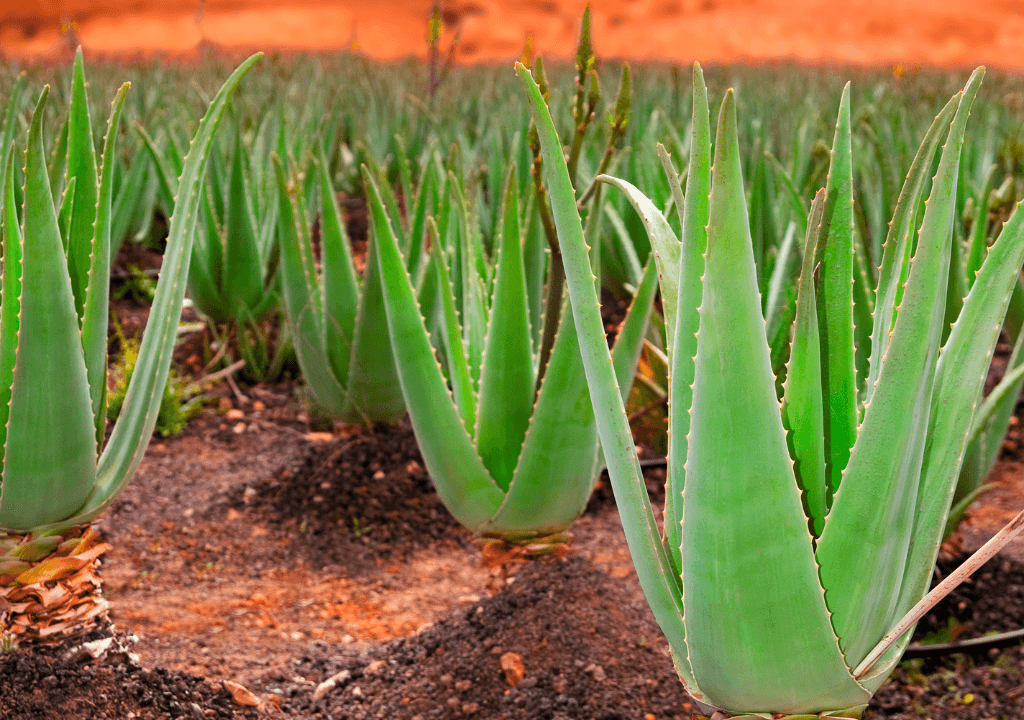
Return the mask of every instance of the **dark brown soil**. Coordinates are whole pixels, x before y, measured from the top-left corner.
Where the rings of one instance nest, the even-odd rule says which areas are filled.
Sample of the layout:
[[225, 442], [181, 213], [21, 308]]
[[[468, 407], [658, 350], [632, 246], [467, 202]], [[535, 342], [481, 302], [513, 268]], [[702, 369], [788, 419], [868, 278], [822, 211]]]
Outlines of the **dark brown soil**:
[[[282, 710], [304, 717], [318, 711], [337, 720], [481, 717], [536, 720], [643, 718], [648, 713], [657, 718], [684, 718], [692, 706], [672, 667], [666, 643], [638, 590], [635, 576], [615, 578], [578, 555], [565, 559], [551, 558], [527, 563], [501, 592], [460, 612], [416, 636], [362, 652], [331, 648], [299, 657], [292, 666], [303, 676], [340, 677], [334, 689], [317, 703], [307, 686], [286, 685]], [[521, 664], [521, 675], [516, 675], [515, 664]]]

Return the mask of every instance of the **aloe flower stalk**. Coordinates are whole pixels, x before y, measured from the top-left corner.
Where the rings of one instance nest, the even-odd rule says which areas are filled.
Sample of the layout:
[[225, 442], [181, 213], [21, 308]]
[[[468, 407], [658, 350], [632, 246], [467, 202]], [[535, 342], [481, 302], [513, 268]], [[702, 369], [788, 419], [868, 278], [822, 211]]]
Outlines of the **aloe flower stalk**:
[[0, 310], [0, 435], [3, 450], [0, 483], [0, 596], [14, 604], [15, 619], [0, 618], [1, 624], [13, 623], [14, 635], [46, 634], [46, 619], [17, 615], [18, 601], [40, 583], [64, 581], [90, 565], [101, 550], [88, 526], [123, 490], [142, 458], [157, 417], [174, 347], [201, 193], [202, 176], [212, 139], [235, 87], [260, 56], [253, 55], [234, 72], [214, 98], [193, 142], [179, 182], [179, 203], [172, 221], [160, 278], [132, 381], [121, 413], [102, 452], [98, 452], [105, 430], [106, 365], [112, 176], [117, 124], [128, 85], [123, 86], [114, 100], [100, 165], [97, 170], [85, 97], [81, 52], [76, 57], [69, 127], [67, 197], [64, 204], [71, 221], [62, 223], [53, 200], [44, 156], [42, 123], [48, 88], [43, 89], [33, 113], [26, 154], [24, 200], [20, 226], [15, 202], [13, 150], [5, 158], [3, 192], [3, 265]]
[[[631, 553], [645, 594], [669, 642], [678, 673], [692, 696], [705, 706], [748, 718], [858, 717], [905, 650], [916, 615], [907, 613], [925, 596], [987, 366], [1024, 256], [1024, 213], [1017, 209], [994, 244], [946, 341], [942, 343], [950, 247], [960, 153], [969, 111], [984, 73], [979, 69], [941, 112], [924, 138], [897, 204], [879, 275], [867, 402], [853, 401], [858, 422], [847, 424], [855, 367], [849, 348], [852, 253], [845, 224], [850, 216], [848, 94], [841, 104], [828, 187], [817, 194], [808, 221], [788, 377], [780, 406], [759, 295], [740, 166], [733, 92], [727, 92], [720, 111], [712, 172], [707, 96], [699, 66], [694, 67], [694, 134], [680, 241], [652, 211], [647, 229], [658, 254], [666, 308], [675, 298], [675, 314], [666, 313], [672, 374], [665, 535], [658, 534], [605, 345], [579, 215], [547, 108], [527, 69], [517, 68], [538, 125], [574, 315], [603, 447]], [[943, 133], [947, 135], [923, 214], [918, 213], [929, 170]]]

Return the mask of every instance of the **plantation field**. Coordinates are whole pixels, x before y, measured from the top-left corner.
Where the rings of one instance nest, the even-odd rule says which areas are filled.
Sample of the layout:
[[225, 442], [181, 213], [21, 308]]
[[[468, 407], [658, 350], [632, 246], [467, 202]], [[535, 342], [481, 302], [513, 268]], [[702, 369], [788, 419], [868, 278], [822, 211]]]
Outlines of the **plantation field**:
[[[5, 414], [0, 529], [0, 689], [0, 720], [266, 718], [552, 720], [693, 720], [704, 717], [660, 611], [634, 540], [646, 521], [671, 593], [696, 581], [704, 546], [691, 550], [681, 533], [739, 526], [721, 510], [686, 521], [700, 491], [700, 469], [740, 483], [762, 471], [744, 455], [773, 429], [790, 495], [746, 493], [751, 527], [764, 516], [801, 539], [829, 650], [868, 707], [824, 705], [842, 717], [988, 720], [1024, 716], [1024, 647], [1017, 636], [938, 651], [931, 647], [1024, 628], [1024, 541], [1017, 539], [919, 621], [908, 654], [874, 695], [852, 680], [854, 644], [861, 660], [917, 597], [899, 584], [943, 580], [1024, 505], [1024, 291], [1019, 281], [1024, 234], [1015, 211], [1024, 196], [1024, 84], [1014, 71], [1011, 8], [975, 2], [955, 26], [939, 11], [919, 13], [923, 26], [900, 26], [900, 51], [887, 55], [869, 40], [894, 35], [871, 11], [829, 15], [850, 37], [827, 44], [787, 13], [822, 14], [814, 3], [725, 3], [683, 8], [683, 18], [633, 44], [617, 29], [666, 10], [656, 4], [593, 5], [594, 48], [514, 72], [523, 32], [536, 26], [534, 51], [576, 47], [579, 8], [540, 3], [515, 15], [499, 3], [451, 9], [444, 22], [462, 22], [460, 62], [503, 60], [495, 66], [423, 63], [424, 26], [393, 12], [389, 49], [360, 18], [357, 54], [270, 54], [222, 88], [235, 63], [207, 44], [199, 60], [91, 61], [91, 53], [128, 51], [125, 14], [99, 4], [77, 25], [87, 63], [73, 65], [49, 19], [9, 11], [0, 44], [15, 57], [0, 69], [4, 273], [0, 311], [0, 402]], [[336, 49], [356, 10], [305, 3], [268, 10], [239, 2], [207, 3], [200, 24], [208, 42], [235, 52], [256, 18], [292, 29], [304, 50]], [[845, 489], [876, 508], [911, 506], [907, 523], [895, 510], [830, 566], [816, 558]], [[720, 587], [765, 574], [775, 533], [760, 532], [714, 562]], [[158, 4], [133, 6], [171, 54], [195, 50], [196, 19]], [[33, 375], [18, 336], [46, 343], [60, 326], [72, 340], [60, 370]], [[605, 471], [599, 403], [624, 403], [628, 437]], [[832, 608], [851, 576], [860, 582], [848, 595], [886, 605], [840, 633]], [[84, 487], [31, 485], [51, 454], [81, 464]], [[42, 612], [101, 582], [104, 594], [81, 624]], [[756, 355], [759, 382], [723, 382], [724, 404], [699, 390]], [[582, 288], [601, 299], [589, 335], [567, 297]], [[798, 442], [800, 390], [806, 390], [818, 460]], [[634, 445], [645, 471], [629, 496], [617, 482]], [[715, 242], [726, 208], [739, 252], [723, 263]], [[714, 273], [742, 265], [746, 286], [723, 293]], [[689, 37], [707, 69], [670, 64]], [[610, 350], [607, 383], [594, 381], [589, 359]], [[700, 257], [700, 295], [676, 272]], [[723, 632], [705, 656], [745, 652]], [[18, 52], [51, 52], [62, 62], [22, 65]], [[857, 453], [861, 436], [876, 444], [879, 472]], [[746, 622], [739, 611], [706, 621], [717, 630]], [[589, 245], [570, 255], [568, 215]], [[688, 313], [725, 319], [687, 332]], [[985, 83], [967, 65], [992, 54]], [[696, 44], [731, 26], [730, 45]], [[871, 425], [871, 400], [878, 398], [888, 424]], [[73, 491], [83, 497], [67, 512], [50, 508]], [[843, 570], [865, 556], [876, 572]], [[879, 486], [854, 486], [852, 466]], [[620, 54], [662, 62], [621, 64]], [[473, 23], [502, 22], [505, 36]], [[48, 242], [49, 264], [31, 254]], [[726, 405], [746, 420], [714, 415]]]

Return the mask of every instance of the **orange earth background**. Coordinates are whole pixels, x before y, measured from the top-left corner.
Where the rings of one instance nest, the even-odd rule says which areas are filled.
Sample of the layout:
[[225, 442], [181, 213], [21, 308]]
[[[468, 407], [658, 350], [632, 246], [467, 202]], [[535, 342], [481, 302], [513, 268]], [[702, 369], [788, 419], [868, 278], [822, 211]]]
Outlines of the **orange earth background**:
[[[839, 63], [866, 66], [908, 65], [959, 68], [981, 64], [1011, 70], [1024, 70], [1024, 0], [660, 0], [592, 0], [594, 45], [599, 57], [662, 61]], [[332, 52], [350, 50], [384, 61], [426, 54], [426, 31], [432, 0], [284, 0], [70, 0], [43, 2], [0, 0], [0, 50], [4, 57], [51, 61], [66, 57], [67, 47], [79, 42], [90, 55], [192, 56], [211, 45], [233, 52], [247, 50]], [[446, 29], [442, 47], [458, 32], [460, 39], [455, 58], [458, 63], [504, 62], [520, 56], [529, 35], [536, 51], [549, 58], [572, 56], [584, 0], [464, 0], [441, 3]]]

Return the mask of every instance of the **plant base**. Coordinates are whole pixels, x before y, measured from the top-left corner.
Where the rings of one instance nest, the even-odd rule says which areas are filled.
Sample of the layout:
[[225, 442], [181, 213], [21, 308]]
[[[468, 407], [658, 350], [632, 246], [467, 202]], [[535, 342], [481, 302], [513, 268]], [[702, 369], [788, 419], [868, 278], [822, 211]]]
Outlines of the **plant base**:
[[0, 636], [6, 637], [6, 642], [15, 645], [31, 642], [59, 642], [86, 634], [99, 624], [107, 622], [108, 602], [101, 595], [101, 581], [97, 573], [99, 558], [110, 546], [99, 541], [99, 534], [92, 526], [65, 531], [59, 535], [23, 535], [0, 533]]

